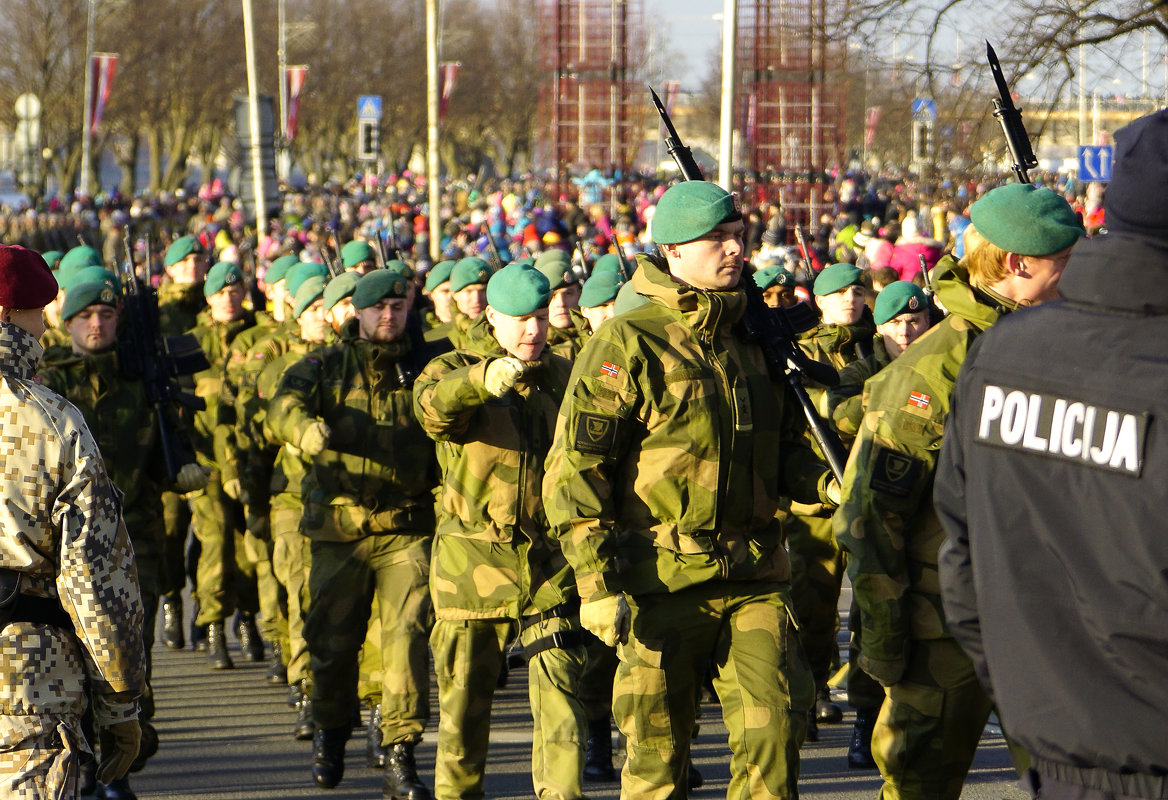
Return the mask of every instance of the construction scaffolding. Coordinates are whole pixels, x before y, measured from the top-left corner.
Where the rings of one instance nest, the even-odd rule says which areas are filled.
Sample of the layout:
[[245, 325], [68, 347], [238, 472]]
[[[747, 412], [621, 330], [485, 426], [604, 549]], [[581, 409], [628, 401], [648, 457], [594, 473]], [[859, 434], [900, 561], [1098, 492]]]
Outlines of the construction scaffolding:
[[844, 0], [740, 0], [738, 27], [738, 66], [741, 75], [737, 103], [741, 148], [739, 167], [755, 172], [772, 193], [771, 201], [781, 201], [789, 226], [815, 223], [826, 206], [823, 197], [826, 172], [845, 163], [845, 107], [847, 92], [847, 42], [839, 33], [845, 12]]
[[630, 80], [636, 68], [629, 54], [643, 52], [644, 25], [641, 0], [540, 0], [540, 49], [544, 56], [542, 65], [548, 76], [540, 93], [540, 119], [548, 121], [544, 134], [539, 137], [535, 155], [537, 165], [552, 172], [562, 193], [567, 187], [569, 174], [582, 175], [594, 169], [610, 175], [629, 171], [640, 143], [646, 104]]

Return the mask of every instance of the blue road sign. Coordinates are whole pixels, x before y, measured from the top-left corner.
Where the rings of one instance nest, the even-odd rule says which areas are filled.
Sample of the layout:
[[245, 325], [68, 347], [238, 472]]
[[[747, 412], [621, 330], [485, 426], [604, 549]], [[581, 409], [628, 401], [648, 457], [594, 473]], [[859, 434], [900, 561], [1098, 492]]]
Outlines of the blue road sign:
[[1080, 146], [1078, 151], [1079, 175], [1080, 180], [1092, 182], [1106, 182], [1112, 180], [1113, 146]]
[[358, 119], [365, 119], [380, 120], [382, 117], [382, 96], [371, 95], [369, 96], [359, 96], [357, 106], [357, 113]]
[[914, 119], [932, 121], [936, 120], [936, 105], [934, 101], [930, 99], [919, 98], [912, 100], [912, 115]]

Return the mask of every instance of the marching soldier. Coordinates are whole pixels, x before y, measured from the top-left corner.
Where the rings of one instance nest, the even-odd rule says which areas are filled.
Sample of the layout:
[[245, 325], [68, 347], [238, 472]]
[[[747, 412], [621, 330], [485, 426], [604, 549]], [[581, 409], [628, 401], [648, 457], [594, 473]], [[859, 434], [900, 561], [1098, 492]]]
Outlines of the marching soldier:
[[554, 353], [572, 360], [581, 348], [583, 332], [576, 327], [572, 312], [578, 310], [580, 305], [581, 285], [573, 269], [568, 253], [558, 248], [542, 252], [535, 261], [535, 268], [547, 277], [552, 293], [548, 306], [549, 322], [548, 347]]
[[932, 501], [933, 478], [954, 382], [971, 344], [1003, 315], [1053, 298], [1072, 247], [1085, 231], [1067, 202], [1051, 190], [1024, 183], [995, 188], [970, 207], [971, 227], [965, 233], [966, 256], [958, 263], [949, 255], [938, 264], [937, 297], [950, 315], [866, 384], [863, 421], [849, 459], [833, 530], [848, 556], [848, 573], [861, 620], [859, 666], [884, 686], [886, 694], [872, 737], [872, 755], [885, 781], [881, 797], [957, 800], [992, 705], [970, 663], [947, 629], [937, 578], [938, 550], [944, 535]]
[[451, 344], [458, 348], [469, 347], [472, 343], [470, 330], [482, 315], [486, 304], [485, 295], [487, 282], [491, 274], [491, 268], [483, 259], [471, 256], [457, 261], [452, 269], [449, 288], [454, 306], [451, 325], [448, 335]]
[[41, 256], [22, 248], [0, 246], [0, 406], [3, 410], [0, 455], [7, 470], [0, 484], [0, 592], [3, 620], [0, 647], [0, 789], [7, 798], [75, 797], [81, 757], [89, 750], [81, 730], [81, 716], [89, 697], [103, 747], [97, 778], [106, 785], [124, 777], [139, 750], [138, 699], [145, 687], [145, 653], [142, 640], [142, 609], [132, 547], [119, 511], [119, 500], [92, 435], [77, 409], [33, 379], [43, 351], [37, 339], [45, 330], [41, 311], [57, 292], [57, 285]]
[[334, 788], [344, 776], [344, 747], [350, 736], [357, 692], [358, 654], [365, 638], [374, 590], [380, 599], [383, 663], [382, 732], [391, 754], [386, 767], [385, 796], [402, 800], [425, 800], [430, 795], [417, 776], [414, 752], [428, 717], [427, 640], [430, 610], [427, 586], [434, 523], [433, 492], [438, 476], [433, 446], [413, 417], [410, 390], [425, 355], [405, 333], [408, 312], [406, 279], [393, 271], [377, 270], [361, 278], [351, 299], [358, 315], [342, 328], [342, 341], [303, 358], [287, 370], [269, 406], [266, 425], [275, 438], [313, 462], [301, 486], [304, 509], [299, 530], [312, 541], [308, 610], [304, 628], [312, 670], [312, 716], [316, 727], [312, 771], [318, 787]]
[[486, 319], [491, 332], [476, 339], [473, 347], [438, 357], [426, 367], [415, 387], [415, 411], [427, 433], [438, 442], [443, 481], [430, 585], [437, 619], [431, 638], [439, 687], [440, 725], [434, 789], [438, 800], [481, 797], [489, 736], [491, 702], [516, 625], [529, 663], [529, 689], [533, 718], [532, 776], [537, 797], [547, 800], [578, 800], [581, 796], [583, 710], [575, 695], [585, 659], [578, 619], [578, 599], [569, 569], [556, 543], [548, 539], [540, 492], [544, 463], [571, 363], [547, 350], [549, 284], [544, 274], [528, 265], [515, 263], [494, 274], [487, 285]]

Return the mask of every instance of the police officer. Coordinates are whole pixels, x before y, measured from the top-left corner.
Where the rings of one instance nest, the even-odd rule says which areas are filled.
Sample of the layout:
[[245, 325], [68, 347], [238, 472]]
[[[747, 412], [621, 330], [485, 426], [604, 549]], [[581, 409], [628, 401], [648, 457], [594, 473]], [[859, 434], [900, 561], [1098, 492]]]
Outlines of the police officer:
[[142, 641], [142, 609], [132, 547], [119, 511], [119, 500], [92, 435], [77, 409], [33, 379], [43, 349], [37, 340], [44, 331], [42, 310], [58, 291], [56, 283], [40, 255], [18, 247], [0, 246], [0, 430], [0, 457], [7, 468], [0, 484], [0, 595], [3, 605], [0, 633], [0, 737], [0, 794], [14, 798], [68, 797], [76, 795], [80, 758], [88, 750], [79, 724], [88, 693], [103, 745], [97, 778], [106, 785], [125, 776], [139, 749], [138, 698], [145, 687], [145, 654]]
[[1168, 274], [1165, 166], [1168, 162], [1168, 112], [1161, 110], [1115, 132], [1115, 170], [1103, 202], [1109, 234], [1076, 245], [1058, 289], [1064, 299], [1000, 321], [978, 339], [960, 374], [936, 478], [934, 501], [948, 537], [939, 555], [941, 588], [948, 628], [968, 654], [1007, 731], [1032, 757], [1031, 794], [1055, 800], [1168, 796], [1167, 709], [1168, 597], [1164, 591], [1168, 548], [1161, 521], [1168, 498], [1168, 453], [1163, 432], [1168, 415], [1163, 346], [1168, 336]]
[[474, 347], [441, 356], [427, 365], [415, 388], [415, 412], [428, 434], [438, 442], [444, 478], [430, 587], [437, 619], [431, 639], [436, 665], [441, 720], [434, 788], [439, 800], [481, 797], [489, 734], [491, 701], [516, 624], [529, 662], [528, 676], [533, 720], [532, 774], [536, 795], [547, 800], [581, 799], [583, 709], [575, 694], [585, 660], [578, 618], [578, 599], [570, 571], [557, 544], [547, 538], [541, 495], [543, 466], [572, 364], [547, 350], [549, 287], [547, 278], [529, 264], [515, 263], [494, 274], [488, 283], [486, 317], [492, 333], [476, 340]]
[[668, 189], [658, 204], [653, 228], [664, 257], [641, 256], [631, 286], [648, 301], [603, 325], [578, 356], [559, 420], [544, 487], [548, 515], [577, 579], [583, 625], [610, 645], [620, 644], [613, 713], [628, 745], [622, 781], [626, 795], [685, 796], [686, 769], [698, 695], [713, 653], [717, 655], [714, 676], [732, 751], [729, 797], [796, 797], [799, 755], [815, 687], [799, 642], [789, 604], [790, 565], [776, 512], [782, 494], [807, 502], [830, 499], [829, 472], [803, 440], [804, 418], [788, 387], [771, 382], [761, 349], [736, 337], [734, 325], [745, 310], [746, 294], [741, 290], [743, 225], [737, 200], [712, 182], [687, 182]]
[[391, 751], [386, 768], [385, 795], [403, 800], [423, 800], [430, 795], [417, 776], [414, 750], [428, 719], [427, 641], [430, 606], [427, 584], [434, 523], [433, 490], [438, 481], [434, 447], [414, 418], [411, 400], [412, 379], [426, 356], [405, 332], [408, 312], [406, 278], [389, 270], [377, 270], [361, 278], [351, 299], [358, 315], [342, 329], [342, 341], [303, 358], [287, 370], [269, 406], [266, 427], [284, 446], [290, 445], [313, 462], [302, 484], [304, 511], [299, 530], [312, 540], [308, 611], [304, 626], [312, 673], [312, 715], [316, 727], [312, 771], [318, 787], [332, 788], [344, 777], [344, 747], [350, 735], [357, 693], [358, 655], [365, 637], [374, 590], [379, 598], [385, 682], [382, 694], [382, 734]]
[[930, 495], [954, 378], [975, 339], [1005, 314], [1055, 298], [1065, 262], [1084, 229], [1065, 200], [1049, 189], [1014, 184], [992, 190], [971, 206], [971, 228], [966, 233], [967, 254], [960, 263], [947, 256], [938, 265], [937, 298], [951, 314], [865, 385], [865, 414], [845, 472], [842, 502], [833, 522], [838, 542], [849, 554], [847, 570], [861, 614], [861, 650], [857, 664], [885, 687], [887, 697], [877, 717], [871, 752], [885, 780], [882, 796], [957, 800], [990, 710], [990, 700], [979, 685], [970, 662], [952, 638], [943, 615], [936, 575], [938, 551], [943, 535]]

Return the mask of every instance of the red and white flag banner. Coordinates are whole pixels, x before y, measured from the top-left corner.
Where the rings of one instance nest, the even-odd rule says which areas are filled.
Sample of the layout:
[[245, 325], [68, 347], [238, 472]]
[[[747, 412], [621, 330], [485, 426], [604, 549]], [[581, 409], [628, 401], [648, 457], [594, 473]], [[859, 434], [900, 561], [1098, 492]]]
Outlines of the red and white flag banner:
[[104, 109], [111, 92], [119, 54], [113, 53], [94, 53], [92, 59], [90, 73], [91, 86], [90, 133], [94, 132], [101, 121]]
[[284, 129], [285, 135], [288, 140], [294, 139], [296, 135], [301, 97], [306, 80], [308, 70], [308, 66], [302, 65], [286, 67], [285, 74], [287, 105]]
[[446, 114], [449, 101], [453, 93], [458, 72], [461, 66], [461, 62], [442, 62], [439, 66], [439, 121], [443, 120]]

